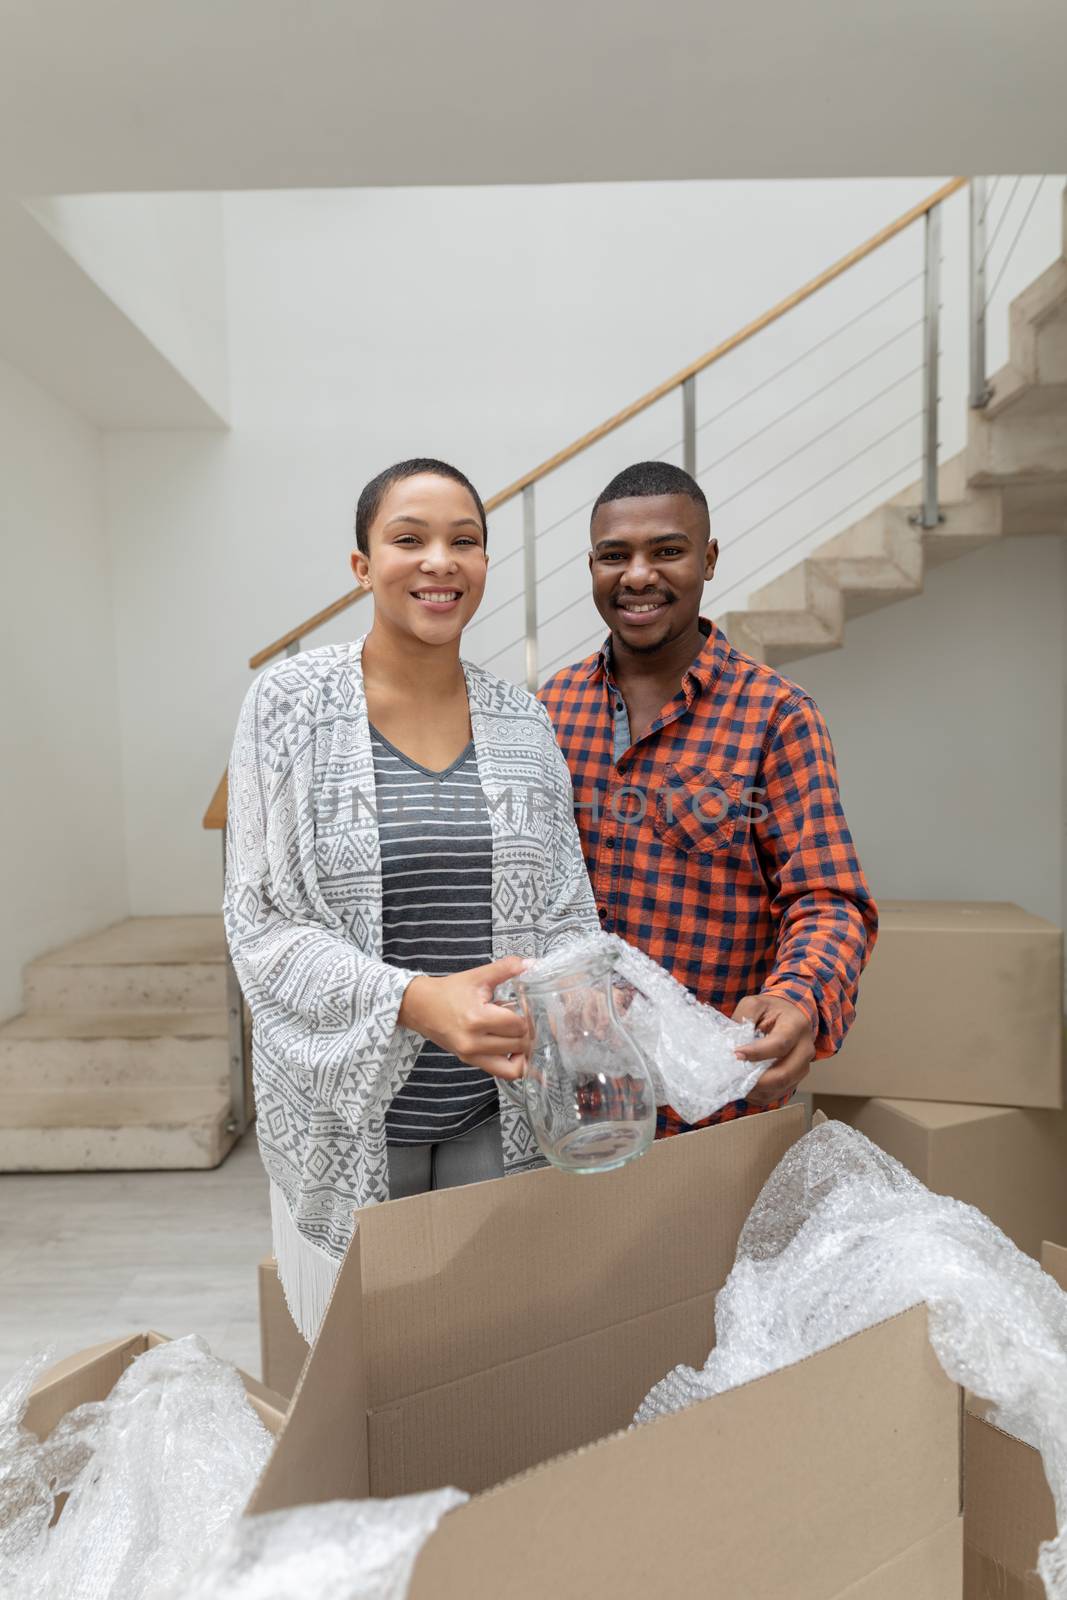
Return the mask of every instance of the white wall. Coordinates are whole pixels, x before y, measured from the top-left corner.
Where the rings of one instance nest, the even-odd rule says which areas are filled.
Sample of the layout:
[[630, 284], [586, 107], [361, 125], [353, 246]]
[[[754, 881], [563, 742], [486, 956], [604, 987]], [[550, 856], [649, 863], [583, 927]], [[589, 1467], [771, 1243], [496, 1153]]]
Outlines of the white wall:
[[220, 418], [227, 416], [228, 378], [222, 197], [213, 193], [83, 195], [42, 197], [27, 203], [32, 213], [125, 315], [137, 326]]
[[4, 742], [0, 789], [0, 1017], [19, 1011], [22, 964], [32, 957], [121, 918], [128, 908], [117, 696], [116, 653], [104, 508], [102, 446], [98, 432], [8, 365], [0, 361], [0, 525], [4, 565], [0, 605], [0, 648], [5, 696]]
[[[403, 454], [432, 453], [456, 460], [488, 495], [746, 322], [929, 192], [936, 179], [877, 183], [604, 185], [557, 188], [239, 194], [225, 198], [232, 433], [114, 433], [107, 441], [109, 517], [114, 550], [131, 906], [136, 913], [206, 910], [219, 904], [219, 842], [198, 824], [226, 759], [251, 653], [352, 586], [347, 563], [354, 498], [367, 476]], [[895, 337], [921, 309], [915, 284], [816, 356], [816, 383], [841, 381], [751, 447], [734, 448], [801, 397], [779, 368], [914, 275], [921, 257], [919, 234], [906, 238], [772, 344], [738, 351], [700, 394], [701, 417], [726, 414], [701, 436], [701, 468], [734, 450], [705, 480], [716, 512], [724, 559], [707, 607], [760, 556], [760, 529], [741, 542], [744, 527], [781, 503], [842, 457], [842, 440], [874, 440], [918, 402], [916, 379], [742, 496], [735, 492], [906, 371], [917, 336]], [[543, 659], [581, 653], [598, 622], [585, 596], [585, 513], [579, 509], [623, 463], [665, 449], [680, 437], [680, 407], [672, 398], [538, 493], [539, 527], [575, 513], [541, 542], [541, 570], [577, 558], [541, 586], [542, 616], [579, 601], [545, 630]], [[520, 620], [517, 506], [493, 520], [486, 612], [514, 595], [510, 605], [469, 633], [467, 654], [517, 676]], [[833, 480], [768, 523], [779, 545], [817, 531], [820, 520], [888, 471], [895, 489], [917, 442], [913, 426], [901, 455], [899, 437], [865, 457], [859, 488]], [[949, 450], [962, 444], [962, 201], [946, 219], [946, 346], [957, 358], [946, 379], [943, 431]], [[1003, 297], [1042, 268], [1058, 247], [1057, 193], [1048, 188], [1034, 214], [1045, 233], [1024, 238], [1004, 284], [991, 331], [993, 365], [1003, 356]], [[945, 860], [935, 829], [885, 847], [884, 878], [899, 854], [899, 876], [938, 894]], [[967, 893], [1025, 899], [1041, 869], [1030, 866], [1013, 892], [998, 847], [971, 856]], [[846, 786], [883, 760], [875, 730], [858, 718], [839, 745]], [[1004, 691], [1032, 706], [1043, 680], [1031, 653], [1012, 660]], [[1045, 573], [1012, 568], [1019, 613], [1051, 604]], [[937, 577], [920, 604], [940, 640], [939, 614], [966, 562]], [[851, 643], [839, 667], [871, 701], [884, 690]], [[955, 736], [983, 738], [984, 708], [976, 699], [956, 709]], [[354, 636], [370, 622], [361, 605], [311, 641]], [[900, 608], [854, 625], [850, 639], [897, 626]], [[944, 772], [945, 816], [970, 801]], [[926, 713], [926, 684], [914, 678], [916, 727]], [[743, 413], [737, 399], [764, 377], [772, 379]], [[889, 338], [896, 342], [874, 364], [861, 358]], [[932, 731], [913, 759], [936, 760]], [[910, 700], [893, 701], [907, 726]]]
[[922, 594], [849, 623], [843, 650], [797, 662], [783, 670], [812, 693], [830, 722], [849, 822], [876, 898], [1005, 899], [1063, 926], [1067, 907], [1064, 902], [1065, 739], [1064, 708], [1067, 691], [1067, 542], [1031, 536], [994, 544], [930, 572]]

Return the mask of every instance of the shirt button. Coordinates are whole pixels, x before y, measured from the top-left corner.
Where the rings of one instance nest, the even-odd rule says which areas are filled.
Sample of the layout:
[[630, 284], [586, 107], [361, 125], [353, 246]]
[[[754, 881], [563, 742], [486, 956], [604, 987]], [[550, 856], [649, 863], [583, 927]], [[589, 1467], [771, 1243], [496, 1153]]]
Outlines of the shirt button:
[[621, 699], [616, 701], [615, 708], [617, 712], [622, 712], [624, 709], [624, 703]]
[[606, 907], [598, 907], [598, 914], [599, 918], [602, 922], [607, 920], [608, 913]]
[[603, 841], [605, 848], [609, 849], [613, 849], [615, 844], [615, 838], [611, 835], [606, 835]]

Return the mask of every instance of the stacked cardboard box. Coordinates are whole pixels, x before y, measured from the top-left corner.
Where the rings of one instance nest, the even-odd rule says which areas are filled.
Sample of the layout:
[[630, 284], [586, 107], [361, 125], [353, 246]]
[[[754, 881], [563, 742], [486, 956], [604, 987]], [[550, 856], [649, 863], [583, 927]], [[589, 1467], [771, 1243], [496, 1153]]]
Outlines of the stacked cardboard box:
[[[766, 1177], [802, 1130], [803, 1115], [794, 1107], [660, 1144], [639, 1162], [615, 1174], [580, 1180], [552, 1171], [414, 1198], [362, 1212], [322, 1326], [288, 1405], [247, 1378], [245, 1388], [277, 1440], [247, 1511], [251, 1514], [337, 1498], [389, 1495], [452, 1483], [474, 1497], [446, 1518], [418, 1558], [411, 1600], [569, 1600], [757, 1594], [764, 1600], [1037, 1599], [1031, 1575], [1039, 1541], [1053, 1532], [1051, 1502], [1036, 1452], [968, 1413], [930, 1351], [922, 1307], [893, 1318], [810, 1359], [635, 1431], [626, 1426], [649, 1386], [680, 1360], [701, 1365], [713, 1335], [713, 1301], [731, 1266], [741, 1225]], [[133, 1335], [65, 1362], [38, 1385], [27, 1420], [41, 1435], [78, 1402], [103, 1398], [131, 1359], [158, 1339]], [[1067, 1281], [1067, 1250], [1048, 1249], [1048, 1265]]]
[[812, 1068], [813, 1107], [855, 1126], [905, 1164], [929, 1187], [978, 1206], [1026, 1251], [1037, 1256], [1044, 1237], [1067, 1237], [1067, 1113], [1064, 1108], [1063, 1009], [1063, 933], [1051, 924], [1007, 903], [888, 902], [883, 906], [881, 939], [862, 982], [858, 1017], [839, 1055]]

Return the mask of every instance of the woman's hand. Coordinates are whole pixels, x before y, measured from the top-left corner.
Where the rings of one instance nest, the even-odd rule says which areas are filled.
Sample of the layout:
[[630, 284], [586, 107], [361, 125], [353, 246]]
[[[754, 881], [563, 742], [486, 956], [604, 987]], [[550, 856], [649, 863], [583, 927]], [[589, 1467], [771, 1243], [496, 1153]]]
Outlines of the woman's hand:
[[510, 956], [470, 970], [443, 977], [416, 976], [407, 987], [398, 1014], [398, 1023], [429, 1039], [470, 1065], [502, 1079], [517, 1079], [524, 1074], [526, 1053], [533, 1041], [525, 1018], [511, 1009], [493, 1003], [492, 996], [497, 985], [520, 974], [530, 964], [527, 958]]

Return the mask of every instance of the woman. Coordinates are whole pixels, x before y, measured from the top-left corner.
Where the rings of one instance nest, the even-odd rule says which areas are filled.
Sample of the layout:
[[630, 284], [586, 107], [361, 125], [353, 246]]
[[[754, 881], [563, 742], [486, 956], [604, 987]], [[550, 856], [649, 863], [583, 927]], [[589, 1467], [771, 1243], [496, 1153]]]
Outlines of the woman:
[[518, 1100], [498, 1087], [521, 1074], [528, 1035], [522, 1019], [491, 1001], [494, 986], [521, 971], [525, 961], [599, 926], [573, 817], [569, 775], [546, 712], [530, 694], [460, 659], [460, 634], [482, 599], [487, 569], [485, 512], [464, 474], [438, 460], [416, 459], [389, 468], [365, 487], [358, 503], [352, 571], [374, 600], [374, 624], [361, 639], [280, 659], [260, 674], [244, 699], [230, 762], [224, 917], [232, 959], [251, 1010], [258, 1139], [270, 1182], [274, 1246], [290, 1309], [306, 1338], [314, 1338], [350, 1235], [354, 1208], [394, 1196], [523, 1170], [539, 1162], [538, 1151]]

